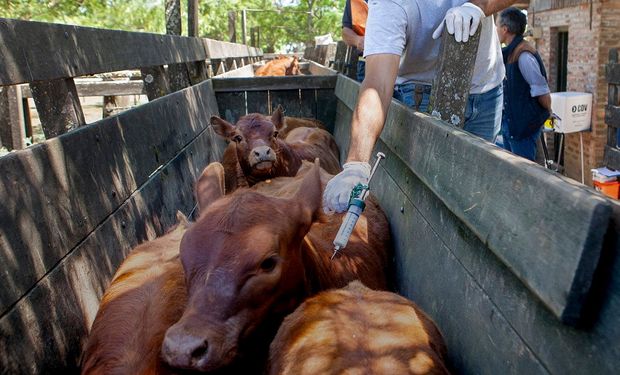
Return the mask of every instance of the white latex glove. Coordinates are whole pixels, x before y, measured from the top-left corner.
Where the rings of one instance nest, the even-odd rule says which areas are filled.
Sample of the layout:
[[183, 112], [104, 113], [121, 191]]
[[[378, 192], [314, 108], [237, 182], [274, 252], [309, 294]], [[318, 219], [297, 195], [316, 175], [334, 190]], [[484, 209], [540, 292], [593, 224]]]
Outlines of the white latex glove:
[[463, 3], [463, 5], [449, 9], [446, 14], [443, 20], [434, 32], [432, 36], [433, 39], [437, 39], [441, 36], [445, 23], [449, 34], [454, 34], [456, 42], [467, 42], [470, 36], [474, 35], [481, 21], [485, 16], [485, 15], [481, 8], [469, 2]]
[[323, 196], [323, 208], [326, 213], [338, 212], [339, 213], [347, 210], [351, 192], [358, 183], [367, 184], [371, 170], [371, 166], [365, 162], [350, 162], [343, 165], [343, 171], [336, 175], [327, 184]]

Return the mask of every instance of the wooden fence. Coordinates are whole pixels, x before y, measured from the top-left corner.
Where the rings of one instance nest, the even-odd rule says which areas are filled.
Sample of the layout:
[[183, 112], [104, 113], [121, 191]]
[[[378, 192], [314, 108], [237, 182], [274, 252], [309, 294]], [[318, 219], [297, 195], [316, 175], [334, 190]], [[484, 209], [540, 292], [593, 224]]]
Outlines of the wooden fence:
[[[19, 149], [24, 147], [24, 139], [28, 134], [29, 115], [21, 99], [30, 97], [34, 99], [46, 138], [48, 139], [85, 124], [79, 96], [99, 85], [105, 96], [113, 86], [110, 82], [76, 86], [74, 77], [131, 69], [141, 69], [142, 82], [116, 84], [120, 92], [111, 94], [145, 94], [152, 100], [183, 88], [190, 84], [196, 84], [212, 76], [258, 61], [263, 53], [259, 50], [248, 46], [207, 39], [100, 29], [6, 19], [0, 19], [0, 105], [0, 112], [7, 115], [0, 117], [0, 140], [8, 149]], [[181, 72], [186, 75], [185, 86], [171, 83], [165, 65], [183, 64], [186, 68]], [[28, 89], [13, 86], [22, 83], [29, 83]]]

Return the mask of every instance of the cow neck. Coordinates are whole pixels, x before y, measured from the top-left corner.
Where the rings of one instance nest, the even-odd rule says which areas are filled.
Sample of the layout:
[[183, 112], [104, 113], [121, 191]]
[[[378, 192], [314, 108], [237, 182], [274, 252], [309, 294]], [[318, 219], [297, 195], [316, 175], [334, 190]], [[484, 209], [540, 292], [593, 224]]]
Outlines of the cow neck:
[[237, 152], [237, 143], [233, 142], [234, 147], [234, 151], [233, 153], [235, 160], [235, 188], [250, 187], [248, 180], [239, 160]]
[[296, 175], [302, 164], [302, 159], [289, 144], [282, 140], [278, 139], [276, 142], [278, 147], [278, 151], [276, 149], [277, 157], [274, 167], [272, 171], [273, 177], [285, 176], [292, 177]]

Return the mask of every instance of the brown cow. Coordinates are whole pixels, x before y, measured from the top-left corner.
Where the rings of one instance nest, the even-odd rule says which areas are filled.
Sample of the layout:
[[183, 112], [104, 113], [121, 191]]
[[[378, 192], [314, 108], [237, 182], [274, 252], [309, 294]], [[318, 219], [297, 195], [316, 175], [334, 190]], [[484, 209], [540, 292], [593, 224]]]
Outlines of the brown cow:
[[[317, 157], [321, 159], [321, 166], [331, 174], [336, 174], [341, 170], [339, 162], [339, 150], [332, 135], [328, 132], [319, 128], [300, 127], [292, 129], [283, 141], [278, 134], [281, 129], [288, 127], [284, 121], [283, 108], [279, 106], [270, 117], [255, 113], [241, 117], [234, 125], [216, 116], [211, 117], [211, 123], [216, 133], [230, 142], [223, 156], [223, 163], [228, 176], [241, 174], [245, 176], [250, 186], [259, 181], [282, 176], [295, 176], [303, 160], [313, 161]], [[226, 185], [226, 192], [232, 191], [236, 186], [230, 186], [231, 181], [227, 178]], [[237, 173], [237, 167], [242, 170]]]
[[394, 293], [371, 290], [358, 281], [353, 281], [346, 288], [325, 291], [307, 300], [283, 321], [270, 348], [270, 375], [284, 375], [303, 374], [307, 375], [372, 374], [408, 375], [421, 374], [449, 374], [444, 363], [447, 357], [445, 345], [441, 334], [431, 319], [411, 301]]
[[98, 312], [93, 323], [87, 344], [82, 357], [82, 374], [164, 374], [173, 373], [160, 359], [160, 349], [166, 330], [180, 318], [186, 305], [187, 296], [182, 267], [179, 257], [179, 246], [182, 237], [189, 225], [187, 220], [182, 214], [177, 213], [179, 224], [165, 235], [152, 241], [140, 245], [134, 249], [118, 269], [109, 287], [102, 298]]
[[329, 177], [316, 165], [303, 168], [296, 178], [280, 178], [258, 184], [251, 189], [240, 189], [224, 197], [224, 168], [207, 168], [198, 183], [210, 186], [197, 190], [216, 192], [210, 196], [202, 194], [199, 199], [201, 214], [197, 221], [186, 233], [181, 244], [181, 256], [189, 293], [188, 306], [181, 319], [168, 330], [162, 348], [162, 356], [172, 366], [210, 372], [234, 363], [251, 366], [256, 374], [267, 355], [268, 346], [284, 316], [292, 311], [308, 296], [320, 290], [344, 286], [351, 280], [360, 279], [372, 288], [387, 288], [386, 271], [388, 260], [389, 235], [386, 218], [371, 201], [366, 211], [371, 216], [361, 218], [349, 245], [336, 260], [330, 261], [332, 240], [340, 224], [336, 216], [325, 224], [325, 216], [313, 223], [314, 218], [321, 213], [322, 187]]
[[269, 61], [264, 65], [257, 68], [255, 72], [255, 76], [275, 76], [296, 75], [300, 75], [301, 73], [299, 66], [299, 62], [297, 56], [290, 57], [284, 56], [278, 56], [277, 58]]

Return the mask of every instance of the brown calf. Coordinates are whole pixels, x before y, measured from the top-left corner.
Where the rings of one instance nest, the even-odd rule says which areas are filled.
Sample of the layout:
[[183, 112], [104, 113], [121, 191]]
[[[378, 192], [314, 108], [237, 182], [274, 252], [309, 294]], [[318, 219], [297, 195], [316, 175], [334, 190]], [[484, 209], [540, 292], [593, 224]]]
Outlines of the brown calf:
[[109, 287], [102, 298], [99, 309], [92, 326], [82, 358], [82, 374], [99, 374], [103, 375], [126, 374], [168, 374], [173, 373], [160, 359], [160, 349], [166, 330], [180, 318], [186, 305], [187, 294], [179, 254], [179, 246], [182, 236], [188, 227], [188, 221], [182, 214], [177, 213], [179, 224], [165, 235], [152, 241], [140, 245], [134, 249], [118, 269]]
[[[282, 176], [295, 176], [303, 160], [314, 161], [315, 158], [320, 158], [322, 167], [331, 174], [336, 174], [341, 170], [339, 162], [339, 150], [332, 135], [326, 131], [317, 127], [298, 127], [291, 130], [284, 120], [283, 107], [279, 106], [270, 117], [255, 113], [244, 116], [234, 125], [216, 116], [211, 117], [211, 123], [216, 133], [231, 142], [224, 153], [222, 162], [227, 172], [227, 176], [241, 174], [245, 176], [250, 186], [259, 181]], [[233, 191], [237, 186], [227, 178], [226, 183], [226, 192]], [[278, 133], [283, 129], [288, 129], [287, 137], [283, 140]], [[296, 126], [295, 122], [291, 121], [291, 126]]]
[[257, 68], [255, 72], [255, 76], [275, 76], [296, 75], [300, 75], [301, 73], [299, 66], [299, 62], [297, 56], [290, 57], [284, 56], [279, 56], [278, 58], [269, 61], [264, 65]]
[[[329, 176], [316, 165], [303, 168], [296, 178], [281, 178], [258, 184], [253, 189], [240, 189], [229, 195], [224, 195], [224, 170], [217, 162], [206, 168], [198, 184], [199, 194], [200, 218], [186, 233], [181, 244], [181, 258], [188, 288], [189, 298], [187, 307], [181, 319], [167, 331], [162, 348], [163, 358], [172, 366], [203, 371], [229, 368], [232, 373], [258, 373], [267, 356], [268, 346], [284, 316], [292, 311], [308, 296], [317, 291], [346, 285], [350, 280], [361, 279], [372, 288], [387, 288], [386, 274], [388, 260], [389, 236], [387, 221], [376, 205], [369, 203], [366, 213], [375, 216], [360, 219], [356, 232], [349, 245], [336, 260], [330, 262], [332, 240], [340, 223], [336, 216], [326, 217], [320, 215], [322, 188]], [[234, 366], [249, 366], [252, 370], [240, 370]]]
[[380, 375], [448, 374], [445, 364], [446, 350], [441, 334], [431, 319], [412, 302], [396, 294], [382, 291], [374, 291], [355, 280], [345, 288], [323, 292], [307, 300], [285, 319], [270, 347], [270, 375], [292, 375], [296, 374], [315, 375], [349, 374]]

